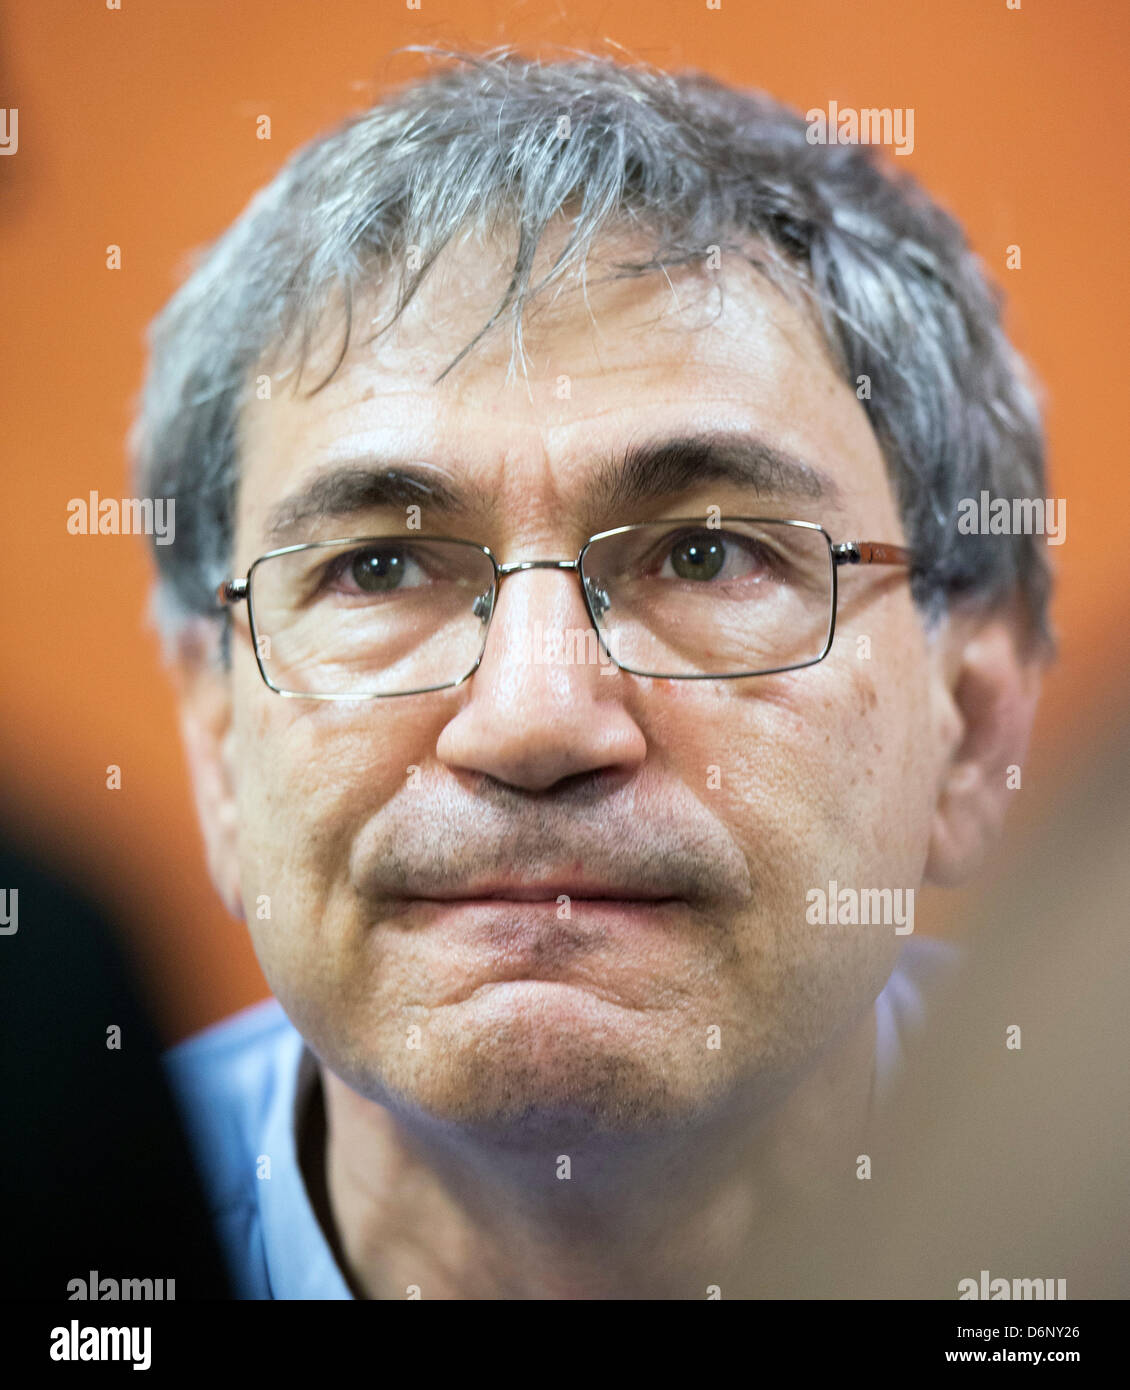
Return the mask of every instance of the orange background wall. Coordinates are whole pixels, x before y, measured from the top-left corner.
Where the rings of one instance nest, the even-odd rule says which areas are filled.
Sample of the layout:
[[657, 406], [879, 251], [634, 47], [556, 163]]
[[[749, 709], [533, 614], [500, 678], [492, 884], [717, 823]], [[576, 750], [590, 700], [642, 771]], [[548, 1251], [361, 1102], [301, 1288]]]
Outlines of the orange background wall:
[[[0, 436], [3, 452], [0, 768], [4, 821], [104, 902], [122, 928], [170, 1040], [267, 993], [242, 927], [226, 918], [207, 881], [168, 686], [153, 637], [141, 625], [150, 565], [139, 539], [69, 536], [65, 524], [70, 497], [128, 495], [124, 439], [143, 368], [143, 330], [184, 271], [187, 251], [219, 233], [297, 145], [425, 66], [418, 54], [389, 55], [402, 43], [600, 47], [606, 39], [662, 66], [702, 68], [729, 82], [760, 86], [796, 106], [914, 107], [915, 152], [898, 160], [956, 213], [1009, 298], [1008, 324], [1047, 387], [1052, 495], [1068, 499], [1068, 541], [1054, 553], [1061, 577], [1055, 615], [1063, 652], [1049, 683], [1006, 846], [977, 886], [920, 904], [918, 930], [957, 933], [968, 910], [1001, 879], [1074, 781], [1123, 734], [1128, 710], [1127, 417], [1124, 357], [1113, 336], [1127, 321], [1127, 162], [1121, 140], [1130, 10], [1121, 0], [1084, 3], [890, 0], [704, 4], [704, 0], [496, 3], [424, 0], [417, 11], [393, 0], [131, 0], [27, 0], [0, 8], [0, 107], [19, 108], [19, 152], [0, 161]], [[1022, 247], [1022, 269], [1004, 269], [1008, 243]], [[122, 790], [106, 790], [106, 766], [122, 766]], [[105, 269], [108, 244], [122, 246], [122, 269]], [[256, 140], [258, 115], [271, 116], [272, 139]]]

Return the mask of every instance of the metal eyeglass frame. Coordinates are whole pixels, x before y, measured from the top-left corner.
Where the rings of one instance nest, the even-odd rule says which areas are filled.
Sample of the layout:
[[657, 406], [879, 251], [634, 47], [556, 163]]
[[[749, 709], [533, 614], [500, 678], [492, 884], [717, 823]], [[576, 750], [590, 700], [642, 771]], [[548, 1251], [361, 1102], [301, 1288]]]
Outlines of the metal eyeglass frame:
[[[250, 630], [259, 673], [268, 688], [284, 697], [320, 700], [367, 700], [393, 698], [454, 688], [468, 681], [481, 664], [502, 578], [517, 572], [541, 569], [572, 571], [577, 574], [586, 611], [603, 649], [619, 670], [646, 678], [680, 680], [730, 680], [777, 674], [817, 664], [828, 656], [834, 638], [838, 608], [838, 573], [840, 565], [872, 564], [913, 568], [913, 558], [908, 548], [888, 543], [858, 540], [835, 542], [820, 524], [801, 520], [745, 516], [721, 518], [717, 524], [705, 524], [701, 517], [664, 519], [660, 522], [635, 523], [606, 530], [589, 537], [574, 560], [549, 559], [523, 560], [500, 564], [489, 547], [466, 539], [443, 536], [411, 536], [409, 541], [441, 541], [469, 546], [485, 555], [492, 563], [493, 577], [481, 651], [473, 666], [457, 680], [414, 690], [368, 694], [318, 694], [283, 690], [271, 682], [260, 655], [251, 590], [252, 577], [260, 564], [278, 556], [306, 550], [402, 539], [394, 535], [353, 537], [291, 545], [264, 553], [253, 562], [245, 576], [224, 580], [215, 591], [221, 612], [247, 600]], [[704, 530], [723, 529], [727, 522], [796, 526], [820, 533], [827, 543], [831, 564], [831, 610], [827, 640], [821, 654], [809, 660], [761, 671], [715, 675], [694, 673], [658, 677], [622, 664], [609, 649], [602, 632], [599, 617], [594, 613], [589, 581], [582, 570], [585, 555], [594, 543], [619, 534], [663, 524], [674, 527], [692, 525]]]

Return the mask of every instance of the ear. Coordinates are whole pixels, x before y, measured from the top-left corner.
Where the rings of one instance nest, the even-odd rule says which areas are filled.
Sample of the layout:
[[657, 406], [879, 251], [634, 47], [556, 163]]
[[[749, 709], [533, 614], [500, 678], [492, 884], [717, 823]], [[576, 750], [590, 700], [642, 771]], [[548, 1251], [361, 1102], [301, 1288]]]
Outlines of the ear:
[[1045, 650], [1026, 641], [1022, 618], [1011, 608], [982, 615], [960, 616], [951, 621], [945, 638], [938, 679], [945, 683], [952, 747], [940, 776], [940, 787], [925, 870], [926, 879], [942, 885], [956, 885], [974, 874], [999, 838], [1010, 802], [1017, 794], [1017, 778], [1027, 751], [1047, 658]]
[[219, 665], [215, 625], [203, 618], [178, 637], [174, 670], [178, 693], [180, 725], [194, 792], [197, 814], [205, 844], [208, 868], [212, 882], [228, 910], [238, 919], [245, 920], [238, 866], [238, 829], [231, 685], [230, 674]]

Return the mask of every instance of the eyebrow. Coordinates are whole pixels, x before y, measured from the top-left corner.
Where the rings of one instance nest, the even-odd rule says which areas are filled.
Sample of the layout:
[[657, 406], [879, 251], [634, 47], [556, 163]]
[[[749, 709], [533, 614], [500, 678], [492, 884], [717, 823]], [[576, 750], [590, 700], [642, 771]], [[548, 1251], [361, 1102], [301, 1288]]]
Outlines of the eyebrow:
[[410, 464], [378, 465], [370, 461], [353, 461], [339, 466], [315, 478], [304, 488], [281, 501], [269, 513], [264, 527], [267, 540], [283, 545], [314, 521], [345, 519], [371, 509], [427, 505], [447, 514], [471, 510], [459, 490], [438, 479], [432, 469], [415, 468]]
[[[726, 483], [783, 500], [802, 499], [838, 506], [842, 493], [833, 479], [817, 467], [744, 431], [729, 431], [636, 441], [620, 452], [600, 459], [586, 488], [585, 508], [592, 518], [610, 520], [611, 514], [663, 502], [710, 482]], [[448, 516], [486, 515], [490, 511], [483, 497], [438, 476], [434, 468], [366, 459], [343, 463], [277, 504], [268, 515], [264, 532], [271, 544], [286, 544], [313, 521], [343, 520], [371, 509], [419, 505]]]
[[711, 482], [730, 483], [759, 495], [768, 494], [781, 500], [804, 499], [839, 505], [842, 493], [832, 477], [819, 468], [747, 432], [728, 431], [636, 442], [620, 455], [606, 459], [598, 466], [591, 495], [597, 506], [605, 512], [662, 501]]

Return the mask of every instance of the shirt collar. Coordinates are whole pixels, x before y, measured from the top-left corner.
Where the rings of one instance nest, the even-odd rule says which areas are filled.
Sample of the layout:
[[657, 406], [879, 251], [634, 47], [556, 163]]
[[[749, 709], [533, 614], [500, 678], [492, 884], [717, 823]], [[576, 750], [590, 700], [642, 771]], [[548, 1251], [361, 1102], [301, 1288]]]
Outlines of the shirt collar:
[[301, 1171], [296, 1138], [318, 1076], [317, 1060], [296, 1030], [288, 1033], [280, 1067], [281, 1082], [272, 1100], [264, 1132], [265, 1156], [270, 1158], [271, 1176], [256, 1183], [268, 1278], [274, 1299], [317, 1300], [353, 1298], [314, 1212]]

